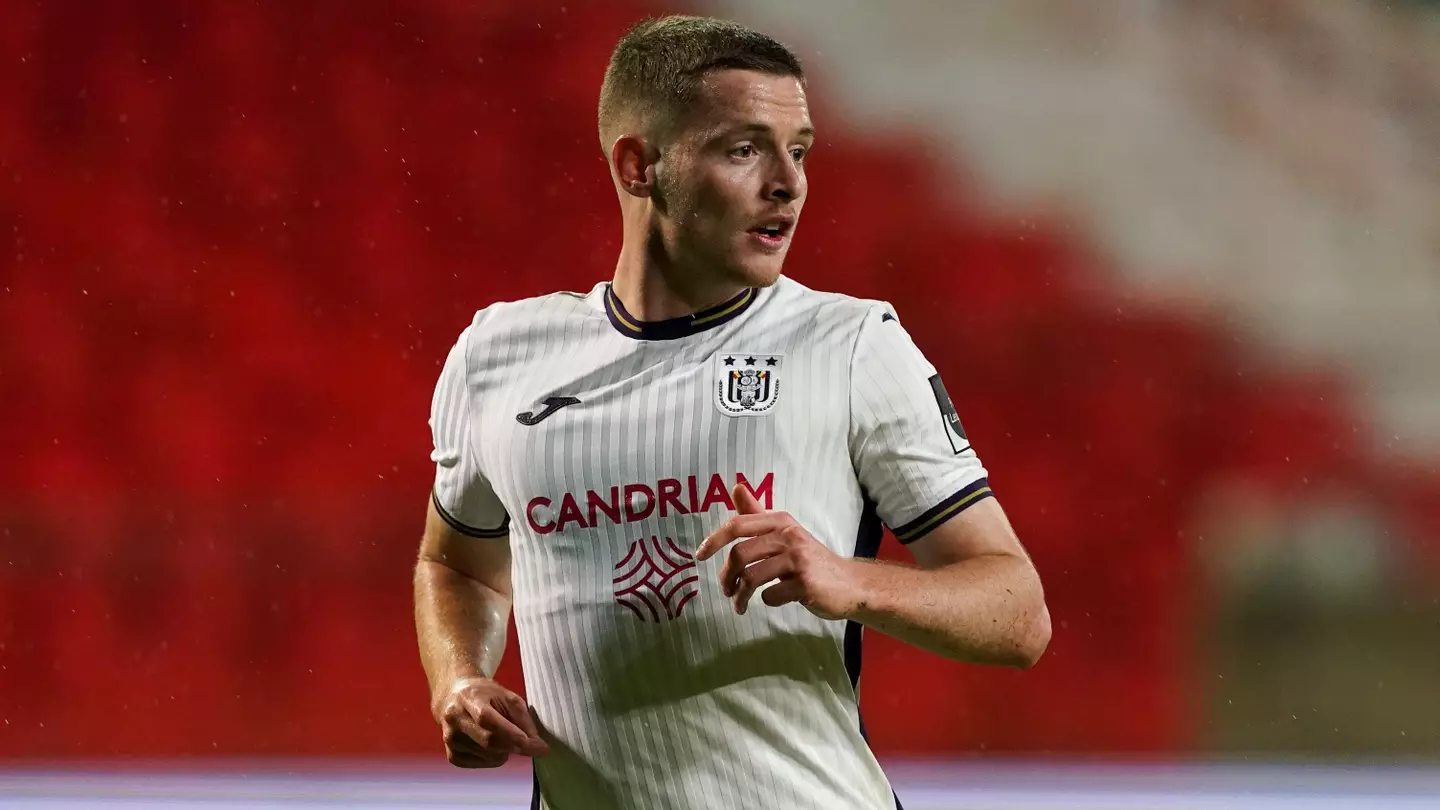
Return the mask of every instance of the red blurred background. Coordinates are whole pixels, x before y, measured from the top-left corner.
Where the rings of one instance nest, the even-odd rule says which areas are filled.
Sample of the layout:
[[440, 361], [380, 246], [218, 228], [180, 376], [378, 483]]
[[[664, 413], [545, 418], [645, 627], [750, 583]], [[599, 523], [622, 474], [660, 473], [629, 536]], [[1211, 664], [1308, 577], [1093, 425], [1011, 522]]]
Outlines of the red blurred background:
[[[0, 757], [440, 753], [414, 640], [409, 581], [431, 475], [426, 408], [444, 354], [473, 311], [493, 301], [588, 286], [610, 274], [619, 243], [615, 202], [593, 131], [597, 86], [615, 38], [650, 7], [635, 3], [479, 2], [28, 2], [5, 0], [0, 45], [9, 65], [0, 87], [0, 221], [9, 243], [0, 266]], [[849, 124], [819, 75], [811, 79], [822, 143], [813, 160], [810, 201], [788, 271], [808, 285], [892, 301], [947, 381], [1005, 505], [1046, 580], [1055, 638], [1041, 667], [1023, 674], [951, 664], [870, 634], [862, 693], [870, 735], [882, 754], [1027, 753], [1175, 755], [1204, 743], [1205, 618], [1211, 596], [1198, 566], [1196, 516], [1214, 484], [1237, 481], [1266, 492], [1361, 490], [1421, 537], [1440, 533], [1434, 478], [1375, 458], [1345, 380], [1323, 369], [1259, 367], [1223, 323], [1139, 303], [1103, 284], [1103, 255], [1064, 218], [1004, 216], [940, 164], [927, 140], [902, 130], [876, 135]], [[500, 677], [519, 687], [521, 668], [513, 643]]]

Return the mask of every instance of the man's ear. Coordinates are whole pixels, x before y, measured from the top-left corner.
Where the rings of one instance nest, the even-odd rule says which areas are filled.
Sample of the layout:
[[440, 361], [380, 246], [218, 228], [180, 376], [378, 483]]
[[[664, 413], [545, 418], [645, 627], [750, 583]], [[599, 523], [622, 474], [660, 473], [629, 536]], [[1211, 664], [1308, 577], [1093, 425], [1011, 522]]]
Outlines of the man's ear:
[[616, 140], [612, 148], [611, 158], [617, 175], [619, 186], [625, 192], [637, 197], [650, 197], [655, 191], [656, 167], [660, 152], [639, 136], [627, 135]]

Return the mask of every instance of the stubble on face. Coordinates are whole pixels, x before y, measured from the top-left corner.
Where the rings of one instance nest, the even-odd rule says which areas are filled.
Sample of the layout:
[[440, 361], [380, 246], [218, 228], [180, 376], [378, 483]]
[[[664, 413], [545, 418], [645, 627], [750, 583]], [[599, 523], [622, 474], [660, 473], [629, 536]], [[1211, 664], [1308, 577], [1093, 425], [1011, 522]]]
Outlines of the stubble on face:
[[[703, 79], [695, 104], [672, 141], [664, 147], [655, 182], [656, 233], [668, 263], [742, 286], [768, 286], [778, 278], [785, 253], [763, 255], [750, 248], [747, 231], [761, 218], [783, 211], [798, 218], [804, 199], [803, 167], [799, 167], [798, 183], [789, 200], [769, 199], [777, 169], [773, 161], [791, 159], [796, 146], [807, 152], [813, 138], [804, 89], [799, 80], [741, 70], [723, 70]], [[749, 151], [756, 157], [739, 157]]]

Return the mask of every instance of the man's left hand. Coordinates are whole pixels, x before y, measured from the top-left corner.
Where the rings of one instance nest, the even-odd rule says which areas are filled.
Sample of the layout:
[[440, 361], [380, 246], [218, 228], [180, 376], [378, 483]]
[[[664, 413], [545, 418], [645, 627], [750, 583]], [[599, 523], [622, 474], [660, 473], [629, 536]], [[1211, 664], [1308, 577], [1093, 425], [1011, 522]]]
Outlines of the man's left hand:
[[796, 602], [823, 619], [847, 618], [863, 603], [862, 563], [836, 554], [817, 539], [787, 512], [765, 511], [747, 487], [738, 484], [732, 494], [738, 514], [727, 521], [699, 545], [694, 556], [697, 561], [702, 561], [731, 546], [720, 576], [722, 592], [732, 598], [737, 613], [744, 614], [756, 590], [772, 582], [761, 594], [761, 600], [771, 607]]

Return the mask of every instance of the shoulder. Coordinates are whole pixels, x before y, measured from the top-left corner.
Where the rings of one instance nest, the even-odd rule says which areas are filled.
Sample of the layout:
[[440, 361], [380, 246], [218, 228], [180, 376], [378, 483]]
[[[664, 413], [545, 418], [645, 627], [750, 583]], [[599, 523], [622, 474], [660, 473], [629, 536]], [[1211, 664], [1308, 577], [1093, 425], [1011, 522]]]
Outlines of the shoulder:
[[591, 292], [560, 291], [527, 298], [495, 302], [476, 312], [471, 327], [473, 331], [480, 332], [518, 327], [551, 327], [596, 314], [597, 310], [591, 303]]
[[533, 339], [547, 332], [563, 329], [575, 323], [601, 316], [598, 309], [591, 303], [593, 292], [560, 291], [527, 298], [495, 302], [475, 312], [470, 322], [462, 331], [461, 340], [473, 348], [486, 345], [491, 346], [509, 341]]
[[853, 343], [867, 324], [897, 320], [893, 306], [885, 301], [855, 297], [844, 293], [816, 290], [783, 276], [772, 288], [771, 316], [794, 324], [815, 335], [829, 335]]
[[591, 293], [565, 291], [521, 299], [495, 302], [475, 312], [456, 340], [452, 353], [464, 359], [464, 366], [473, 378], [476, 373], [493, 368], [507, 358], [512, 361], [529, 356], [538, 349], [555, 346], [575, 337], [586, 322], [598, 319], [603, 322], [604, 316], [591, 302]]

